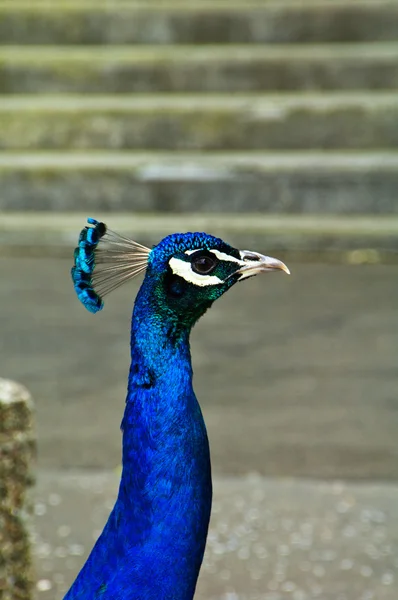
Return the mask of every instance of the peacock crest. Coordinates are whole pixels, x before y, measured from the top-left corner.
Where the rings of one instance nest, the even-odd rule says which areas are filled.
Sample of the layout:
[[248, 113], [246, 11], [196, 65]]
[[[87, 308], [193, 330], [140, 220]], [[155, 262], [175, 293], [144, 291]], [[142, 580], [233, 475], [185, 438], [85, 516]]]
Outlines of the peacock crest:
[[103, 308], [103, 297], [145, 270], [147, 265], [150, 249], [109, 229], [105, 224], [92, 218], [87, 218], [88, 225], [81, 231], [78, 244], [74, 254], [75, 263], [71, 271], [73, 282], [78, 298], [90, 312], [95, 313]]

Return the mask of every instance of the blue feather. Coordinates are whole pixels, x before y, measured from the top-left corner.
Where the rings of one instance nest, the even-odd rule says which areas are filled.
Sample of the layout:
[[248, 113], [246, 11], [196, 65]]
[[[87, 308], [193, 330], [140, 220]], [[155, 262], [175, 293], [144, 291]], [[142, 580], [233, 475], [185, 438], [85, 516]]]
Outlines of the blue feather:
[[81, 232], [79, 237], [78, 248], [76, 248], [74, 256], [75, 263], [71, 270], [71, 273], [75, 291], [79, 299], [82, 303], [90, 312], [95, 313], [103, 308], [103, 300], [95, 291], [93, 286], [92, 277], [95, 267], [95, 250], [100, 240], [106, 232], [106, 228], [104, 224], [97, 221], [89, 217], [88, 223], [94, 227], [85, 227]]

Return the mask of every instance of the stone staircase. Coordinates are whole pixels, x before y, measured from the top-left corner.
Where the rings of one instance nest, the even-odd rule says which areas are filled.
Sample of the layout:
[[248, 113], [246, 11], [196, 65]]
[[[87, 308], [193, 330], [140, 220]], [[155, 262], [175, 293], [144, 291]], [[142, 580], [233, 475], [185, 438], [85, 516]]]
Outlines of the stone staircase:
[[[0, 0], [0, 240], [10, 240], [17, 215], [29, 230], [27, 214], [39, 210], [54, 238], [72, 213], [100, 215], [110, 211], [126, 215], [126, 228], [133, 229], [137, 213], [170, 213], [192, 228], [198, 213], [211, 221], [211, 215], [240, 215], [243, 230], [247, 214], [257, 215], [257, 233], [269, 233], [267, 222], [271, 215], [274, 247], [288, 222], [289, 233], [280, 246], [298, 248], [310, 229], [308, 249], [315, 251], [320, 247], [313, 232], [332, 222], [334, 234], [327, 233], [331, 249], [370, 249], [394, 255], [398, 230], [398, 0], [38, 0]], [[351, 235], [339, 235], [349, 220]], [[42, 236], [35, 219], [31, 227]]]

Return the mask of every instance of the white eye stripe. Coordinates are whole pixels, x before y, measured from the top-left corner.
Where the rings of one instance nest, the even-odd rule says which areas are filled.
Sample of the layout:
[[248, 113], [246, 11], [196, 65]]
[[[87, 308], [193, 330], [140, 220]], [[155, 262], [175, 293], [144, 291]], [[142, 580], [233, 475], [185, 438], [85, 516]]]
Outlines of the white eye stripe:
[[218, 249], [211, 249], [210, 252], [212, 252], [219, 260], [229, 262], [233, 262], [239, 264], [239, 265], [244, 267], [245, 263], [244, 261], [227, 254], [217, 250]]
[[172, 257], [169, 262], [170, 267], [172, 270], [173, 274], [177, 275], [181, 277], [188, 282], [202, 287], [212, 285], [218, 285], [224, 283], [221, 279], [215, 276], [209, 275], [201, 275], [193, 272], [191, 267], [191, 263]]
[[[237, 258], [222, 252], [216, 249], [209, 249], [208, 251], [215, 255], [220, 261], [231, 262], [237, 263], [241, 266], [245, 266], [246, 262]], [[190, 255], [198, 251], [199, 250], [204, 250], [202, 249], [197, 249], [195, 250], [189, 250], [185, 251], [185, 254]]]

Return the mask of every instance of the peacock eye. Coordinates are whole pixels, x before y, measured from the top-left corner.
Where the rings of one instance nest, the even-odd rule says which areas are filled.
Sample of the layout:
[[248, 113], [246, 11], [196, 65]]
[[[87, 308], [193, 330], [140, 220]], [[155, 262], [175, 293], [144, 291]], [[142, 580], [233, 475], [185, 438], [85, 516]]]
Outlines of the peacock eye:
[[206, 275], [210, 273], [216, 266], [218, 261], [214, 256], [214, 258], [208, 255], [200, 255], [192, 258], [192, 269], [196, 274]]

